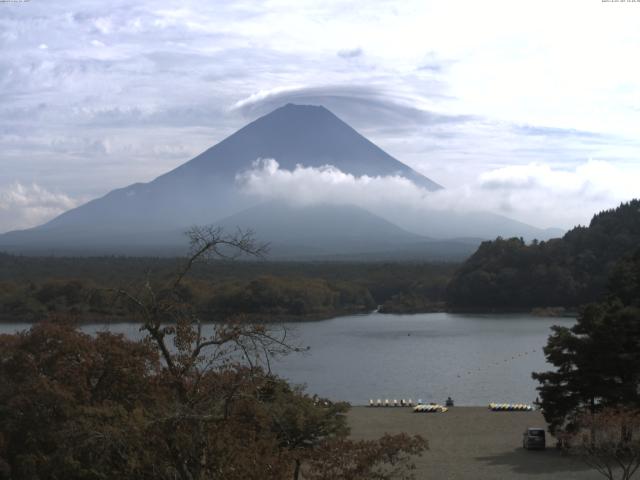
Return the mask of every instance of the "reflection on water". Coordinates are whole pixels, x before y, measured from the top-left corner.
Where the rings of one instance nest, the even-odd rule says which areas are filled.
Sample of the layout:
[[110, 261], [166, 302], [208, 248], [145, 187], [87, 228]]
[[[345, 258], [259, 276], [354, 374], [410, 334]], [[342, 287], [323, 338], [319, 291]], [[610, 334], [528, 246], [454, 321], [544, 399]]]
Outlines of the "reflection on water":
[[[292, 329], [298, 344], [311, 347], [308, 353], [291, 355], [272, 363], [273, 370], [295, 383], [305, 383], [310, 392], [335, 399], [346, 400], [354, 404], [366, 404], [370, 398], [408, 398], [442, 402], [450, 395], [458, 405], [484, 405], [490, 402], [532, 402], [536, 396], [536, 384], [531, 378], [531, 372], [546, 369], [542, 349], [550, 332], [549, 327], [555, 324], [570, 326], [574, 319], [534, 317], [527, 315], [464, 315], [439, 313], [408, 315], [375, 314], [344, 317], [319, 322], [289, 323], [286, 328]], [[82, 328], [89, 333], [105, 329], [126, 334], [129, 338], [140, 338], [139, 325], [130, 323], [106, 325], [88, 325]], [[11, 332], [28, 327], [24, 324], [0, 324], [0, 332]]]

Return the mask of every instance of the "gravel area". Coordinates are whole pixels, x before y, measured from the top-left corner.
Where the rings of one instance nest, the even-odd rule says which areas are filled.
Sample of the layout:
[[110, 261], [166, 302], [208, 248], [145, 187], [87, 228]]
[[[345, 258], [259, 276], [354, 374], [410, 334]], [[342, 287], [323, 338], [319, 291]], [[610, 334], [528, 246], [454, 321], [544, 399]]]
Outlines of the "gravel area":
[[563, 455], [554, 448], [556, 441], [547, 434], [547, 449], [543, 451], [531, 451], [522, 449], [522, 434], [526, 427], [547, 427], [540, 412], [493, 412], [485, 407], [455, 407], [444, 413], [414, 413], [411, 408], [385, 408], [353, 407], [348, 415], [353, 439], [370, 439], [379, 437], [385, 433], [399, 433], [420, 434], [428, 440], [430, 449], [422, 456], [416, 459], [417, 472], [416, 479], [487, 479], [529, 479], [546, 480], [597, 479], [602, 478], [598, 473], [589, 469], [578, 459]]

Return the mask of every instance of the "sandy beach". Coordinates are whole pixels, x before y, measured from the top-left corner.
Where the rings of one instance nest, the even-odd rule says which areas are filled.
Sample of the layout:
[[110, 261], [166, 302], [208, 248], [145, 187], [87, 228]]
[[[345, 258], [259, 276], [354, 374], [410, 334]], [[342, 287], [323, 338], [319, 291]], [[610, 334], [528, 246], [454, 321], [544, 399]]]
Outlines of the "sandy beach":
[[493, 480], [516, 479], [558, 480], [584, 479], [588, 480], [601, 478], [596, 472], [589, 469], [578, 459], [564, 456], [554, 448], [556, 442], [547, 434], [547, 449], [543, 451], [531, 451], [522, 449], [522, 432], [528, 427], [547, 427], [540, 412], [493, 412], [485, 407], [455, 407], [444, 413], [413, 413], [412, 408], [385, 408], [353, 407], [349, 414], [349, 421], [354, 439], [369, 439], [378, 437], [386, 433], [399, 433], [420, 434], [428, 440], [430, 449], [421, 457], [416, 459], [417, 472], [416, 477], [420, 479], [479, 479]]

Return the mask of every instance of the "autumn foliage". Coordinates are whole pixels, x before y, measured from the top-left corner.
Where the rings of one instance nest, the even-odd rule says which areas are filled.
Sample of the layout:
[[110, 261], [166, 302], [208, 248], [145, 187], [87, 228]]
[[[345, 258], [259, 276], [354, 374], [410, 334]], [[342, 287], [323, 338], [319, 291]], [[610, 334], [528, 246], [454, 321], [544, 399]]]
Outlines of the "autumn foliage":
[[225, 236], [217, 229], [197, 229], [191, 235], [193, 252], [185, 266], [167, 286], [157, 290], [148, 280], [137, 289], [120, 289], [116, 291], [136, 314], [146, 338], [139, 342], [106, 332], [91, 336], [80, 331], [73, 323], [58, 319], [38, 324], [20, 334], [0, 336], [0, 479], [214, 479], [235, 480], [326, 479], [343, 480], [411, 478], [411, 456], [421, 454], [427, 447], [424, 439], [405, 435], [386, 436], [377, 441], [351, 442], [345, 416], [349, 405], [312, 396], [270, 373], [269, 357], [296, 352], [297, 347], [287, 342], [286, 330], [278, 331], [259, 325], [229, 319], [204, 328], [197, 315], [180, 285], [194, 263], [210, 252], [222, 257], [230, 247], [249, 253], [260, 252], [249, 235]]

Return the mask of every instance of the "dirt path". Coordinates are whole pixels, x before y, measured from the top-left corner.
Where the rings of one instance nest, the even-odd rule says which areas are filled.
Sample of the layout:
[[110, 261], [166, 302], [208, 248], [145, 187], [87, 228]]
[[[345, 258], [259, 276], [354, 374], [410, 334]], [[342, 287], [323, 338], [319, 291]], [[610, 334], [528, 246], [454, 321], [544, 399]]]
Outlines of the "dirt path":
[[522, 449], [522, 433], [526, 427], [546, 427], [540, 412], [493, 412], [486, 408], [476, 407], [456, 407], [443, 414], [414, 414], [410, 408], [382, 408], [354, 407], [349, 414], [349, 420], [352, 430], [352, 437], [356, 439], [367, 439], [379, 437], [386, 432], [420, 434], [429, 441], [430, 450], [416, 460], [417, 472], [416, 477], [420, 479], [456, 480], [461, 479], [527, 479], [548, 480], [597, 479], [601, 478], [597, 473], [588, 469], [580, 460], [563, 456], [554, 447], [555, 442], [547, 435], [548, 448], [544, 451], [529, 451]]

